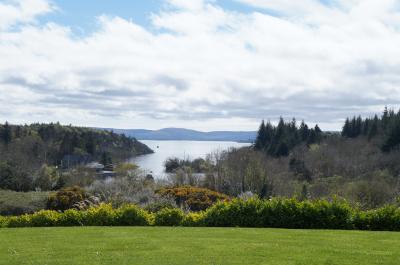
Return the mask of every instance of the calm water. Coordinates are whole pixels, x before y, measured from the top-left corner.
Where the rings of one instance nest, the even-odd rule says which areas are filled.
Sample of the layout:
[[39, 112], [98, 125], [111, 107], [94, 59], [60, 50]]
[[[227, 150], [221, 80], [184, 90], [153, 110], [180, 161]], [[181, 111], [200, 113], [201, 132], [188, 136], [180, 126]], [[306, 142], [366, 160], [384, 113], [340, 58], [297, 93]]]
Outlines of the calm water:
[[163, 165], [166, 159], [172, 157], [176, 157], [181, 159], [188, 158], [188, 159], [205, 158], [207, 154], [217, 150], [221, 151], [226, 150], [232, 147], [238, 147], [249, 146], [250, 144], [246, 143], [228, 142], [206, 141], [160, 141], [142, 140], [142, 142], [150, 147], [156, 153], [133, 158], [130, 160], [149, 173], [158, 178], [162, 178], [167, 174], [165, 174]]

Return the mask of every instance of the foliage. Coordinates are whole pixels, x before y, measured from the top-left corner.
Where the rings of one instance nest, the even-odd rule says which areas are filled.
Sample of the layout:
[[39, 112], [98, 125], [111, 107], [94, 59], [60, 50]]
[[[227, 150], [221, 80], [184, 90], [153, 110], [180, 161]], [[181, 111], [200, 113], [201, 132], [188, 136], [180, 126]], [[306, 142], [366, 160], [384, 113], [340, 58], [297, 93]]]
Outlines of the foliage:
[[[85, 213], [84, 224], [90, 226], [110, 226], [117, 225], [117, 211], [116, 211], [112, 208], [111, 204], [101, 204], [100, 206], [96, 207], [89, 208]], [[122, 220], [126, 221], [125, 220], [124, 217]]]
[[[73, 168], [77, 166], [86, 164], [92, 161], [100, 161], [106, 153], [107, 160], [120, 161], [133, 156], [143, 154], [147, 154], [153, 152], [148, 147], [135, 139], [108, 131], [81, 127], [65, 126], [55, 123], [48, 124], [12, 125], [7, 123], [4, 125], [0, 125], [0, 188], [9, 189], [16, 191], [29, 191], [39, 187], [42, 190], [51, 190], [56, 188], [57, 179], [59, 176], [54, 167], [65, 169]], [[33, 176], [37, 176], [34, 183]]]
[[151, 224], [152, 216], [146, 211], [134, 205], [125, 205], [117, 209], [116, 218], [116, 222], [118, 225], [129, 226], [146, 226]]
[[354, 224], [356, 229], [365, 230], [379, 230], [396, 231], [400, 231], [400, 208], [396, 207], [392, 205], [389, 205], [378, 209], [361, 212], [361, 211], [356, 214], [354, 218]]
[[73, 187], [64, 188], [50, 195], [47, 202], [47, 207], [48, 209], [64, 211], [68, 209], [73, 208], [74, 204], [75, 204], [84, 200], [89, 197], [88, 196], [85, 191], [85, 190], [77, 186]]
[[59, 173], [56, 167], [52, 166], [47, 166], [49, 165], [44, 164], [40, 169], [37, 174], [37, 176], [34, 182], [35, 187], [41, 189], [39, 190], [47, 191], [52, 190], [56, 188], [60, 178]]
[[190, 168], [192, 172], [199, 173], [204, 173], [207, 169], [208, 166], [205, 160], [201, 158], [198, 158], [193, 160], [174, 158], [176, 157], [172, 158], [169, 158], [164, 162], [165, 172], [169, 173], [173, 173], [177, 171], [179, 169]]
[[385, 152], [389, 152], [398, 148], [400, 144], [400, 110], [396, 114], [393, 109], [389, 110], [386, 106], [380, 118], [376, 115], [372, 118], [361, 119], [361, 116], [355, 117], [355, 116], [351, 119], [347, 118], [343, 127], [342, 132], [342, 137], [355, 138], [361, 136], [365, 136], [370, 139], [378, 137], [382, 140], [381, 150]]
[[156, 202], [149, 204], [148, 205], [144, 207], [144, 209], [152, 213], [155, 213], [161, 210], [166, 208], [168, 209], [177, 208], [177, 206], [174, 200], [170, 200], [170, 198], [166, 197], [160, 197]]
[[294, 199], [283, 199], [261, 200], [254, 198], [247, 200], [243, 200], [235, 199], [230, 202], [220, 202], [207, 210], [204, 215], [204, 221], [206, 226], [218, 226], [263, 227], [286, 228], [303, 228], [326, 229], [348, 229], [352, 228], [351, 219], [353, 211], [348, 204], [340, 202], [314, 201], [316, 202], [306, 201], [300, 202]]
[[286, 123], [281, 116], [277, 126], [275, 127], [268, 121], [266, 125], [263, 120], [259, 128], [256, 140], [254, 146], [255, 150], [263, 151], [272, 156], [279, 157], [288, 156], [290, 151], [296, 146], [302, 143], [312, 144], [317, 143], [322, 139], [322, 132], [320, 128], [316, 124], [315, 128], [310, 129], [303, 121], [299, 127], [297, 126], [295, 118], [290, 122]]
[[60, 214], [60, 216], [58, 221], [58, 225], [67, 227], [68, 226], [80, 226], [84, 225], [84, 223], [86, 215], [84, 211], [80, 211], [75, 209], [69, 209]]
[[203, 212], [194, 212], [184, 213], [180, 208], [165, 208], [155, 213], [151, 213], [134, 205], [126, 205], [115, 209], [109, 204], [102, 204], [96, 207], [92, 207], [85, 211], [69, 210], [62, 212], [43, 210], [33, 214], [27, 214], [19, 216], [0, 217], [0, 227], [37, 227], [60, 226], [144, 226], [152, 225], [161, 226], [197, 226], [220, 227], [259, 227], [282, 228], [315, 229], [347, 229], [400, 231], [400, 208], [390, 205], [374, 210], [363, 211], [349, 206], [346, 202], [337, 200], [333, 201], [320, 200], [312, 201], [308, 200], [300, 201], [293, 199], [285, 199], [277, 198], [269, 200], [262, 200], [255, 198], [245, 200], [235, 199], [231, 201], [219, 202]]
[[193, 227], [197, 227], [204, 226], [204, 212], [189, 212], [189, 213], [185, 215], [184, 219], [182, 221], [182, 226]]
[[0, 161], [0, 189], [19, 191], [27, 191], [31, 190], [33, 185], [33, 181], [31, 177], [23, 170], [21, 166], [10, 160], [11, 161]]
[[165, 208], [155, 213], [154, 225], [159, 226], [180, 226], [185, 217], [184, 213], [181, 209], [177, 208], [171, 208], [173, 209]]
[[87, 188], [88, 192], [100, 198], [102, 202], [111, 203], [115, 208], [126, 204], [137, 204], [143, 207], [160, 201], [160, 197], [154, 191], [154, 182], [150, 181], [135, 170], [122, 177], [118, 176], [108, 180], [97, 180]]
[[200, 211], [204, 210], [208, 208], [218, 201], [223, 200], [228, 200], [229, 198], [227, 195], [214, 191], [205, 188], [201, 188], [188, 186], [182, 186], [184, 187], [167, 188], [163, 188], [157, 191], [157, 195], [158, 194], [163, 197], [171, 197], [175, 199], [178, 206], [183, 207], [188, 207], [192, 211]]

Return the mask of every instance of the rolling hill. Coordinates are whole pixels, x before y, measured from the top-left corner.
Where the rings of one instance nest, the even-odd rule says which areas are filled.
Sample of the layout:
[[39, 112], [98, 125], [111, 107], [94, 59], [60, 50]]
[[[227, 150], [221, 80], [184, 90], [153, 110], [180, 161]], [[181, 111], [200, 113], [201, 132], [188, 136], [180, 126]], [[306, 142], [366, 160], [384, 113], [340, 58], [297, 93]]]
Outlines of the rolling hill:
[[117, 133], [124, 134], [128, 136], [134, 137], [139, 140], [181, 140], [204, 141], [224, 141], [247, 142], [254, 142], [257, 133], [254, 131], [217, 131], [203, 132], [194, 130], [179, 128], [166, 128], [158, 130], [132, 129], [114, 129], [108, 128], [104, 130], [111, 130]]

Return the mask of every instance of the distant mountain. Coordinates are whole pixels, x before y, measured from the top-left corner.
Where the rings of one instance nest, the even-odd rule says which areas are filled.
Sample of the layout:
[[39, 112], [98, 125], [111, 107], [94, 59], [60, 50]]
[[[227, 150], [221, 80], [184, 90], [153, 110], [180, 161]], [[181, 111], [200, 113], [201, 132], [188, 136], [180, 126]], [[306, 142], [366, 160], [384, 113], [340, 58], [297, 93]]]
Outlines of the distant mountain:
[[257, 133], [254, 131], [219, 131], [203, 132], [194, 130], [179, 128], [166, 128], [158, 130], [132, 129], [114, 129], [108, 128], [104, 130], [111, 130], [117, 133], [124, 134], [128, 136], [134, 137], [139, 140], [181, 140], [204, 141], [223, 141], [246, 142], [254, 142]]

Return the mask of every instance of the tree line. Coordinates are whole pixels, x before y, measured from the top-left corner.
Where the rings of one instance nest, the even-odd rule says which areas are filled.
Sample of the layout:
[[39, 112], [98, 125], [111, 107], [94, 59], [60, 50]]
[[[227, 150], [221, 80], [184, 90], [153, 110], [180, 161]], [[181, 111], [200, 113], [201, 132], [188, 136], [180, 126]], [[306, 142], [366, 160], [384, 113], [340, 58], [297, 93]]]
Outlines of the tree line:
[[372, 117], [363, 119], [361, 116], [351, 118], [347, 118], [344, 125], [342, 129], [341, 136], [348, 138], [356, 138], [362, 136], [367, 137], [369, 140], [376, 139], [381, 142], [381, 150], [384, 152], [389, 152], [393, 150], [398, 148], [400, 144], [400, 109], [397, 113], [392, 109], [388, 109], [386, 106], [381, 116], [375, 115]]
[[285, 122], [283, 118], [281, 117], [277, 126], [273, 126], [270, 121], [266, 122], [262, 121], [258, 131], [256, 140], [253, 148], [258, 151], [263, 151], [270, 155], [275, 157], [288, 156], [290, 151], [296, 146], [302, 143], [311, 144], [318, 143], [322, 139], [323, 133], [317, 124], [314, 128], [310, 128], [303, 120], [299, 127], [294, 117], [291, 122]]

